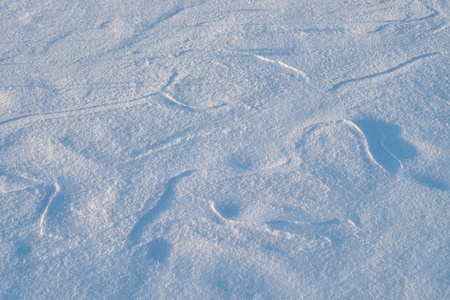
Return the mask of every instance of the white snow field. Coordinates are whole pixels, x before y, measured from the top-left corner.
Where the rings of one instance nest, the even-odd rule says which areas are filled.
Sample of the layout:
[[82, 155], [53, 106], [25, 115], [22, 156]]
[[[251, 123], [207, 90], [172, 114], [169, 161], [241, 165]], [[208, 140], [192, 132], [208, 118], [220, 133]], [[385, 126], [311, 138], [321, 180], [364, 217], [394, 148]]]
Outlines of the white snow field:
[[445, 0], [132, 0], [0, 0], [0, 299], [450, 299], [449, 211], [450, 189], [449, 29], [450, 3]]

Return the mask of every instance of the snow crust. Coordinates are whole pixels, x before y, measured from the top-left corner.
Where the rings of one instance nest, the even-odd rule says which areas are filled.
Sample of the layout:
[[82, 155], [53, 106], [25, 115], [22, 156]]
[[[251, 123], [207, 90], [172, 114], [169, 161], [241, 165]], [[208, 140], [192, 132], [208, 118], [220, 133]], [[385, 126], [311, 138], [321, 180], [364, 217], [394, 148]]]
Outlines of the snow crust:
[[449, 299], [449, 199], [450, 174], [449, 81], [449, 3], [443, 0], [377, 0], [373, 1], [277, 0], [242, 1], [172, 0], [70, 0], [0, 1], [0, 299]]

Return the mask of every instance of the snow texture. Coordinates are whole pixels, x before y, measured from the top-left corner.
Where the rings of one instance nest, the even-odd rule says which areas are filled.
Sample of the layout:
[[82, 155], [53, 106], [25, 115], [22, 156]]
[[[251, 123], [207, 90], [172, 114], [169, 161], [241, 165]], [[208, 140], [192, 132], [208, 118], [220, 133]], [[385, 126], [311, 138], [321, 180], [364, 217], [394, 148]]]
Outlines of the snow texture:
[[444, 0], [325, 0], [163, 0], [38, 0], [32, 1], [0, 0], [0, 299], [450, 299], [449, 218], [450, 159], [449, 60], [449, 2]]

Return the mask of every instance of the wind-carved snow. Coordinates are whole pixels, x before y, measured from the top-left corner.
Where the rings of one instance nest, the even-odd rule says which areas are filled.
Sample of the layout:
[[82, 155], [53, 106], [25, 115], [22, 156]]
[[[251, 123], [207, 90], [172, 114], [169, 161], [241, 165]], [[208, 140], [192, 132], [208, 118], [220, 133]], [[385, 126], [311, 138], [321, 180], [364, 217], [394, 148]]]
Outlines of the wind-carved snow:
[[271, 60], [271, 59], [258, 55], [254, 54], [250, 54], [246, 53], [248, 55], [250, 55], [258, 59], [263, 61], [280, 65], [282, 67], [295, 72], [295, 73], [299, 75], [308, 82], [309, 82], [309, 78], [307, 76], [304, 72], [286, 64], [280, 61]]
[[[370, 193], [374, 187], [366, 183], [370, 179], [383, 178], [383, 168], [371, 155], [365, 135], [353, 122], [346, 120], [316, 124], [304, 129], [300, 141], [297, 142], [295, 155], [299, 155], [299, 162], [261, 173], [252, 168], [252, 173], [242, 175], [208, 183], [198, 191], [206, 192], [200, 198], [211, 199], [209, 203], [211, 211], [222, 220], [231, 222], [238, 226], [248, 226], [252, 224], [265, 224], [274, 230], [309, 236], [313, 238], [329, 238], [332, 243], [337, 242], [332, 227], [336, 225], [346, 231], [357, 227], [358, 219], [350, 205], [340, 201], [341, 197], [350, 197], [356, 199], [364, 193]], [[335, 180], [336, 173], [342, 174], [345, 179]], [[327, 232], [321, 230], [328, 226]]]
[[144, 152], [139, 154], [128, 161], [129, 162], [142, 159], [151, 155], [155, 153], [156, 152], [167, 149], [174, 146], [188, 141], [194, 138], [196, 136], [193, 134], [189, 133], [189, 129], [179, 133], [177, 133], [171, 136], [164, 140], [158, 142], [151, 145], [150, 146], [148, 150]]
[[185, 109], [192, 111], [196, 110], [196, 108], [191, 107], [185, 104], [178, 101], [168, 94], [166, 93], [161, 93], [162, 96], [171, 102], [183, 108], [187, 108]]
[[441, 0], [357, 1], [296, 0], [260, 1], [153, 0], [111, 1], [101, 4], [97, 1], [10, 1], [0, 2], [0, 233], [0, 299], [199, 299], [448, 299], [448, 201], [449, 197], [448, 62], [448, 10]]
[[142, 216], [134, 226], [132, 230], [128, 236], [128, 239], [134, 244], [138, 243], [147, 226], [152, 222], [165, 210], [169, 208], [170, 204], [173, 199], [175, 195], [175, 189], [179, 181], [186, 177], [190, 176], [194, 171], [190, 170], [183, 173], [168, 180], [163, 193], [152, 209], [151, 209]]
[[361, 81], [388, 74], [392, 73], [415, 62], [416, 61], [432, 56], [439, 54], [441, 54], [435, 52], [414, 57], [407, 61], [389, 69], [385, 71], [380, 72], [369, 75], [351, 79], [341, 81], [332, 86], [329, 90], [330, 91], [335, 91], [337, 90], [343, 86], [353, 82], [356, 82]]
[[281, 66], [281, 67], [293, 72], [299, 75], [307, 82], [311, 82], [310, 81], [306, 74], [302, 71], [283, 62], [270, 59], [266, 57], [259, 55], [251, 53], [234, 51], [225, 50], [221, 50], [222, 52], [234, 54], [238, 54], [250, 56], [262, 61]]
[[366, 150], [367, 155], [368, 155], [373, 162], [381, 168], [385, 169], [384, 168], [384, 167], [377, 162], [370, 151], [369, 148], [367, 141], [367, 139], [364, 133], [356, 124], [351, 121], [345, 120], [343, 120], [343, 122], [351, 126], [357, 130], [361, 135], [364, 139], [364, 147]]
[[137, 105], [148, 104], [150, 98], [158, 94], [152, 93], [138, 98], [127, 101], [110, 103], [90, 106], [72, 109], [52, 112], [47, 112], [32, 114], [24, 115], [16, 117], [6, 120], [0, 122], [0, 126], [5, 125], [12, 122], [23, 121], [39, 121], [69, 116], [79, 115], [100, 112], [122, 108], [130, 107]]
[[368, 118], [366, 119], [355, 120], [352, 124], [357, 127], [359, 131], [363, 133], [367, 140], [369, 151], [372, 151], [372, 157], [375, 156], [374, 160], [386, 170], [393, 172], [400, 170], [403, 168], [402, 160], [412, 159], [417, 156], [417, 150], [411, 145], [401, 138], [401, 129], [397, 126]]
[[[54, 185], [47, 188], [46, 191], [45, 197], [43, 203], [44, 209], [42, 213], [40, 218], [39, 225], [40, 230], [39, 232], [39, 236], [43, 236], [45, 233], [45, 219], [49, 209], [53, 202], [55, 198], [61, 190], [60, 186], [56, 181]], [[51, 233], [49, 236], [52, 237]]]
[[8, 178], [10, 177], [4, 175], [0, 175], [0, 193], [5, 194], [24, 190], [30, 187], [29, 186], [29, 185], [24, 182], [21, 181], [16, 178]]

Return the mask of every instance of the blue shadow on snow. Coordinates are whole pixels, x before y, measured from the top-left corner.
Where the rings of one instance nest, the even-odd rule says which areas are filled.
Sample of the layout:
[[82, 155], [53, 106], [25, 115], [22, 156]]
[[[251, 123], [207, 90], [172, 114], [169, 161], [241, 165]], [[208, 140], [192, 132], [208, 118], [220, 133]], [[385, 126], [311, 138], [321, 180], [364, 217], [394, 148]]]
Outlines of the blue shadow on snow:
[[374, 159], [385, 169], [391, 172], [395, 172], [399, 170], [401, 166], [401, 161], [415, 158], [418, 154], [416, 148], [410, 144], [401, 137], [401, 131], [400, 127], [383, 121], [367, 117], [360, 119], [352, 120], [363, 132], [366, 137], [370, 151]]

